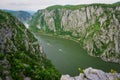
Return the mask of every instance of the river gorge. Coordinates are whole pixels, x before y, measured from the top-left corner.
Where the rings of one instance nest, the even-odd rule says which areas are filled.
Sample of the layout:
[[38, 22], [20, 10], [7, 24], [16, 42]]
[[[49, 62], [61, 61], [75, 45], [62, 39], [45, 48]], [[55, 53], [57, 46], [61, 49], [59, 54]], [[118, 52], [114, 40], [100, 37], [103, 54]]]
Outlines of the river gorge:
[[[8, 4], [12, 6], [9, 7], [5, 4], [6, 8], [0, 8], [0, 80], [120, 80], [120, 23], [120, 1], [113, 3], [111, 1], [107, 1], [112, 3], [109, 4], [104, 2], [100, 3], [80, 4], [78, 0], [76, 4], [67, 4], [69, 3], [61, 4], [55, 4], [49, 5], [43, 8], [39, 7], [46, 5], [46, 3], [44, 4], [40, 1], [41, 4], [35, 9], [31, 9], [32, 2], [30, 0], [30, 6], [24, 0], [20, 6], [16, 5], [17, 6], [11, 4], [16, 4], [17, 3], [9, 3], [8, 0], [6, 4]], [[22, 4], [25, 5], [22, 9], [19, 8]], [[53, 1], [47, 1], [47, 5]], [[28, 6], [29, 10], [24, 8]], [[15, 10], [11, 7], [13, 7], [17, 8]], [[1, 1], [1, 4], [4, 4], [4, 2]]]
[[36, 37], [41, 45], [43, 46], [43, 49], [47, 56], [58, 70], [63, 74], [70, 74], [72, 76], [78, 75], [79, 73], [78, 67], [79, 68], [84, 69], [90, 67], [97, 68], [95, 69], [100, 69], [106, 72], [110, 72], [111, 69], [116, 70], [118, 72], [120, 72], [120, 65], [115, 63], [107, 62], [106, 62], [99, 58], [90, 56], [88, 54], [78, 43], [71, 40], [61, 38], [53, 36], [44, 35], [40, 34], [36, 34]]

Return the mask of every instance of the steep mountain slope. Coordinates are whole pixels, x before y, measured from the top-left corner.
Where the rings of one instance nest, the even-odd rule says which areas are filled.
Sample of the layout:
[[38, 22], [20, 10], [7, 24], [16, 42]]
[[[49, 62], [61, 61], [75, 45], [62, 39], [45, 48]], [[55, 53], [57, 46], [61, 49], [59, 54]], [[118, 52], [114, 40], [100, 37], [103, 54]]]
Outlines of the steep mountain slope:
[[104, 60], [113, 62], [120, 63], [120, 23], [120, 4], [92, 4], [90, 5], [83, 5], [71, 6], [69, 5], [65, 6], [55, 5], [57, 6], [52, 6], [42, 10], [40, 10], [33, 16], [31, 21], [30, 22], [30, 26], [31, 30], [36, 31], [40, 31], [44, 32], [53, 33], [56, 35], [62, 35], [73, 38], [80, 42], [80, 43], [88, 52], [91, 56], [95, 56], [100, 57]]
[[0, 80], [59, 80], [60, 75], [58, 71], [56, 70], [48, 59], [46, 59], [46, 57], [42, 50], [41, 46], [36, 42], [38, 41], [34, 38], [33, 34], [30, 33], [21, 22], [10, 14], [2, 11], [0, 11]]
[[31, 18], [31, 14], [25, 11], [15, 11], [9, 10], [5, 10], [5, 11], [10, 13], [17, 18], [22, 22], [25, 23]]

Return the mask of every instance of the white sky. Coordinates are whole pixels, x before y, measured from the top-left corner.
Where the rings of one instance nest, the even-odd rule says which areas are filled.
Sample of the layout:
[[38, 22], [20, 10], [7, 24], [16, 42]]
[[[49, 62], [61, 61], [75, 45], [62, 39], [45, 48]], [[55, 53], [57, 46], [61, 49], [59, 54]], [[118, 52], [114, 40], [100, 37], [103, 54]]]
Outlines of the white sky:
[[28, 10], [35, 11], [39, 9], [43, 9], [49, 6], [56, 5], [69, 5], [67, 4], [72, 5], [84, 4], [99, 3], [108, 3], [106, 4], [114, 3], [120, 1], [120, 0], [0, 0], [0, 9], [4, 9], [17, 10]]

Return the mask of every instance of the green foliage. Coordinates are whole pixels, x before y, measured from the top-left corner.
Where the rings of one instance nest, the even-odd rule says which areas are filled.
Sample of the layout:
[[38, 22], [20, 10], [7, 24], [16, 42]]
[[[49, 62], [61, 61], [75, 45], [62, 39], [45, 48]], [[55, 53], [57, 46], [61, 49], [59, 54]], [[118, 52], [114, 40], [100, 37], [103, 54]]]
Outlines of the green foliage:
[[29, 38], [30, 43], [31, 42], [34, 42], [38, 40], [36, 39], [35, 39], [33, 34], [27, 29], [26, 30], [26, 34]]
[[102, 49], [106, 49], [108, 45], [109, 44], [106, 44], [101, 41], [102, 47]]
[[99, 3], [95, 4], [91, 4], [88, 6], [92, 6], [96, 7], [94, 6], [100, 7], [100, 6], [104, 8], [104, 9], [107, 8], [115, 8], [116, 6], [120, 6], [120, 4], [104, 4]]
[[83, 7], [87, 7], [91, 6], [96, 7], [94, 6], [99, 7], [100, 7], [100, 6], [104, 8], [110, 7], [111, 9], [111, 7], [114, 8], [112, 7], [120, 6], [119, 2], [118, 4], [93, 4], [85, 5], [87, 4], [77, 5], [66, 5], [64, 6], [60, 5], [56, 5], [45, 8], [48, 10], [59, 9], [67, 9], [74, 10], [79, 9]]
[[111, 69], [110, 72], [114, 74], [118, 72], [113, 69]]
[[55, 17], [54, 18], [56, 31], [59, 32], [61, 31], [61, 18], [59, 12], [60, 11], [56, 9], [54, 12], [55, 12]]
[[101, 27], [100, 28], [100, 23], [98, 22], [92, 26], [94, 27], [94, 28], [96, 32], [100, 31]]
[[35, 56], [34, 54], [21, 52], [16, 52], [18, 53], [13, 53], [7, 54], [7, 59], [8, 59], [10, 63], [12, 68], [11, 67], [11, 72], [13, 79], [22, 80], [23, 75], [30, 77], [34, 80], [59, 80], [60, 78], [60, 74], [54, 67], [51, 63], [50, 61], [45, 58], [38, 55]]
[[5, 19], [6, 18], [2, 15], [0, 15], [0, 22], [4, 21]]
[[93, 53], [97, 56], [101, 54], [102, 54], [101, 50], [99, 49], [95, 43], [96, 42], [93, 42], [93, 46], [94, 48], [92, 53]]
[[116, 11], [115, 13], [116, 19], [117, 17], [120, 24], [120, 11]]
[[30, 30], [32, 30], [34, 32], [38, 32], [39, 30], [37, 27], [37, 25], [40, 23], [36, 20], [41, 19], [42, 19], [41, 22], [42, 26], [45, 24], [44, 21], [43, 17], [41, 12], [37, 11], [39, 12], [36, 12], [40, 14], [34, 14], [36, 15], [32, 16], [32, 20], [29, 20], [28, 22], [30, 26], [29, 25]]
[[68, 31], [61, 31], [61, 35], [68, 35], [72, 36], [72, 32]]
[[55, 6], [51, 6], [46, 8], [47, 10], [60, 9], [69, 9], [74, 10], [79, 9], [86, 6], [88, 5], [75, 5], [77, 6], [72, 5], [68, 5], [64, 6], [60, 5], [53, 5]]
[[78, 68], [78, 70], [80, 73], [84, 73], [84, 69]]
[[3, 60], [4, 58], [4, 54], [2, 53], [0, 53], [0, 60]]

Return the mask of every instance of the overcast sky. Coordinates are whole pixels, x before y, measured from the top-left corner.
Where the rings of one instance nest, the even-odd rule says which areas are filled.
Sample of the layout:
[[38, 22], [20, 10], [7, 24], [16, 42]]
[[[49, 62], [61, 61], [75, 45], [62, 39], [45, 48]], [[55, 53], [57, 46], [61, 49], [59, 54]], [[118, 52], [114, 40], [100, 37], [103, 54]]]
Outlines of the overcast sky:
[[35, 11], [39, 9], [43, 9], [49, 6], [54, 5], [69, 5], [67, 4], [72, 5], [84, 4], [99, 3], [107, 3], [108, 4], [117, 2], [120, 0], [0, 0], [0, 9], [4, 9], [17, 10], [28, 10]]

